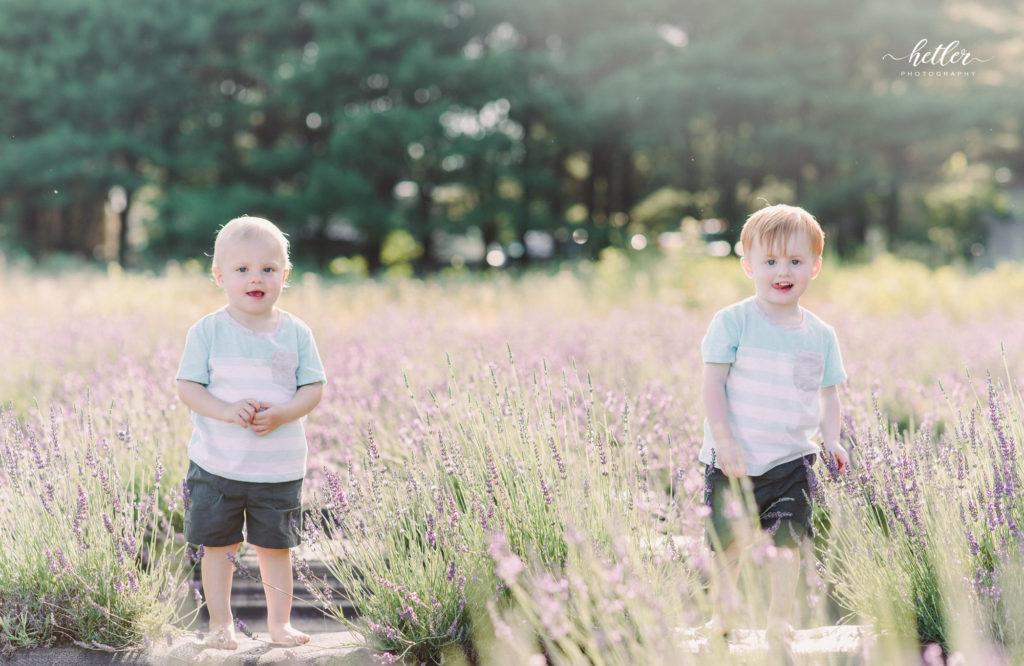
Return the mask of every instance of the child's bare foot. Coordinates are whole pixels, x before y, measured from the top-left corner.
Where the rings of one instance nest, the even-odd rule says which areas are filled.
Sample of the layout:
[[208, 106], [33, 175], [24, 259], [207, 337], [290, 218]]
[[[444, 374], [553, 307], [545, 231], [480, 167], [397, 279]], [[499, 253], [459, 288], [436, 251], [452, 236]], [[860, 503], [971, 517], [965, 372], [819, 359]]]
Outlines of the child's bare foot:
[[238, 648], [238, 644], [233, 624], [229, 624], [221, 626], [211, 626], [204, 642], [205, 646], [209, 648], [227, 650], [234, 650]]
[[731, 623], [721, 616], [716, 613], [708, 622], [702, 625], [698, 631], [700, 634], [709, 638], [728, 638], [732, 628]]
[[769, 646], [780, 645], [788, 647], [793, 642], [795, 635], [795, 631], [792, 625], [784, 620], [776, 619], [769, 621], [766, 630], [766, 640]]
[[279, 626], [268, 626], [271, 642], [283, 645], [301, 645], [310, 642], [310, 636], [294, 628], [290, 623]]

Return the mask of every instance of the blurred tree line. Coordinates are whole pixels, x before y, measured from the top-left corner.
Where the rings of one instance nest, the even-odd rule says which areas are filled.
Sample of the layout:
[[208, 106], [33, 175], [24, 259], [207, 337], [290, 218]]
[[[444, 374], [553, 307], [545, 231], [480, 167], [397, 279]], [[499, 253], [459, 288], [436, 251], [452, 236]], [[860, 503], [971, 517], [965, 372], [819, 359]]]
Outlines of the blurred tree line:
[[[1003, 192], [1024, 167], [1019, 59], [1007, 56], [1021, 45], [1019, 2], [973, 5], [917, 0], [634, 0], [631, 4], [606, 0], [230, 0], [4, 0], [0, 5], [0, 129], [0, 248], [39, 258], [60, 251], [133, 265], [208, 253], [216, 227], [241, 213], [267, 216], [290, 233], [298, 258], [340, 271], [404, 263], [424, 271], [449, 263], [480, 263], [495, 248], [501, 262], [595, 254], [607, 246], [640, 247], [685, 231], [728, 252], [745, 217], [765, 201], [799, 203], [816, 214], [842, 255], [853, 255], [872, 237], [890, 247], [938, 247], [945, 259], [979, 254], [988, 218], [1008, 208]], [[931, 48], [954, 41], [984, 62], [915, 68], [957, 76], [905, 76], [910, 54], [922, 37]]]

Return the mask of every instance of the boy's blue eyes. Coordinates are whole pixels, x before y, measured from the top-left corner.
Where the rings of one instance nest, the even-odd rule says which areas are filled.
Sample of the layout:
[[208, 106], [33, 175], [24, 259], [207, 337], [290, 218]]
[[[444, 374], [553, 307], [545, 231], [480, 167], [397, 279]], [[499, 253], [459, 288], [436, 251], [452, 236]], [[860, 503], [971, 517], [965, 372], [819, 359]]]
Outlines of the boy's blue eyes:
[[[766, 259], [766, 264], [771, 266], [775, 265], [776, 261], [775, 259]], [[790, 261], [793, 265], [797, 265], [801, 262], [800, 261], [799, 259], [794, 259]]]
[[[263, 270], [264, 272], [271, 273], [276, 271], [276, 268], [272, 267], [265, 267]], [[244, 273], [248, 271], [248, 267], [238, 267], [236, 270], [241, 273]]]

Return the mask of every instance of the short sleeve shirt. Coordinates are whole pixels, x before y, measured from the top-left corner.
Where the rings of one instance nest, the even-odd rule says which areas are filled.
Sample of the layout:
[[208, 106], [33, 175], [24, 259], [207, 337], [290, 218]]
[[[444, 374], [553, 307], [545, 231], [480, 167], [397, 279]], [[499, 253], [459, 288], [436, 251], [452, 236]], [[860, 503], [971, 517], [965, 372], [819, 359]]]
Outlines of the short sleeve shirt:
[[[188, 332], [184, 351], [176, 378], [205, 385], [213, 396], [228, 402], [250, 398], [277, 404], [292, 400], [300, 386], [327, 381], [311, 330], [302, 321], [282, 310], [276, 331], [265, 333], [252, 331], [233, 318], [224, 307], [198, 321]], [[307, 449], [305, 433], [301, 420], [288, 423], [263, 436], [256, 436], [251, 429], [193, 413], [192, 418], [194, 428], [188, 451], [189, 458], [208, 472], [233, 480], [253, 482], [280, 482], [301, 479], [305, 473]]]
[[[817, 451], [818, 447], [811, 441], [820, 423], [819, 389], [835, 385], [846, 379], [837, 338], [832, 327], [807, 310], [802, 308], [803, 321], [794, 327], [782, 327], [764, 314], [752, 297], [716, 312], [701, 346], [703, 362], [732, 364], [725, 385], [729, 424], [734, 437], [743, 454], [749, 476], [758, 476], [778, 465]], [[702, 463], [711, 464], [714, 443], [709, 424], [705, 421], [704, 441], [700, 456]]]

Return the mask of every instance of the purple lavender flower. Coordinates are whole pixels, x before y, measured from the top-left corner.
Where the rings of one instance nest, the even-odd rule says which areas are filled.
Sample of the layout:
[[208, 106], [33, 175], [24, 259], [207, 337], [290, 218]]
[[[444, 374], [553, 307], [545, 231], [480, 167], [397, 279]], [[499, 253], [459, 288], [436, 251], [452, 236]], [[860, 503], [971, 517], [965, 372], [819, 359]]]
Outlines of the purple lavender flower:
[[130, 557], [134, 557], [137, 551], [137, 543], [133, 534], [129, 534], [125, 537], [122, 537], [120, 545], [124, 553]]
[[553, 435], [549, 435], [548, 438], [549, 448], [556, 463], [559, 473], [559, 474], [563, 481], [567, 480], [567, 469], [566, 464], [559, 451]]
[[44, 553], [47, 559], [50, 572], [56, 575], [60, 575], [61, 571], [61, 568], [56, 559], [53, 552], [51, 552], [49, 548], [44, 548]]
[[368, 619], [366, 623], [368, 628], [373, 632], [382, 635], [387, 639], [393, 641], [398, 639], [399, 633], [397, 629], [390, 625], [383, 625]]
[[451, 476], [455, 475], [454, 465], [452, 459], [447, 450], [442, 433], [440, 431], [437, 433], [438, 439], [438, 446], [439, 456], [446, 473]]
[[713, 488], [712, 475], [715, 468], [716, 460], [716, 451], [712, 446], [711, 453], [711, 461], [705, 470], [704, 495], [703, 501], [705, 505], [711, 507]]
[[41, 470], [47, 466], [41, 450], [34, 437], [29, 437], [28, 440], [31, 453], [37, 469]]
[[235, 618], [235, 625], [236, 629], [244, 635], [250, 638], [253, 638], [253, 633], [248, 627], [244, 621], [240, 618]]
[[518, 577], [526, 568], [520, 558], [509, 550], [505, 533], [498, 532], [493, 535], [488, 551], [495, 563], [495, 572], [499, 579], [509, 586], [514, 585]]
[[51, 507], [55, 498], [55, 490], [53, 485], [47, 480], [43, 482], [43, 489], [39, 494], [40, 499], [43, 506], [47, 513], [52, 513]]
[[83, 487], [79, 482], [78, 487], [78, 499], [76, 511], [72, 524], [72, 528], [81, 549], [86, 551], [90, 545], [85, 542], [82, 527], [82, 523], [88, 516], [89, 504]]
[[817, 476], [806, 456], [802, 461], [804, 467], [808, 485], [809, 495], [815, 502], [820, 502], [824, 499]]
[[427, 517], [427, 526], [426, 538], [427, 544], [431, 547], [436, 547], [436, 539], [435, 524], [433, 514], [428, 512]]
[[398, 591], [398, 586], [394, 583], [384, 578], [379, 576], [374, 576], [375, 580], [384, 587], [393, 591]]
[[71, 563], [65, 555], [60, 547], [56, 547], [53, 553], [54, 558], [61, 573], [73, 573], [74, 569]]
[[324, 468], [326, 483], [326, 492], [331, 502], [344, 513], [349, 513], [350, 507], [347, 498], [341, 484], [339, 477], [334, 473]]
[[970, 551], [973, 556], [977, 556], [980, 552], [980, 548], [969, 526], [966, 530], [967, 537], [970, 549]]
[[241, 576], [249, 578], [254, 578], [254, 576], [247, 566], [240, 561], [234, 554], [228, 552], [224, 555], [234, 566], [235, 571]]
[[484, 448], [486, 467], [485, 481], [488, 495], [494, 495], [495, 489], [499, 482], [499, 477], [491, 448], [486, 444]]
[[542, 474], [538, 473], [539, 481], [544, 499], [546, 505], [550, 505], [553, 500], [553, 496], [548, 485], [545, 480]]
[[374, 425], [371, 421], [367, 427], [367, 446], [369, 467], [374, 467], [380, 462], [380, 455], [376, 445], [374, 433]]
[[399, 614], [399, 618], [410, 623], [415, 626], [419, 626], [420, 622], [412, 606], [406, 605]]
[[454, 496], [449, 493], [448, 498], [449, 510], [448, 521], [452, 531], [456, 532], [459, 527], [460, 514], [457, 509]]

